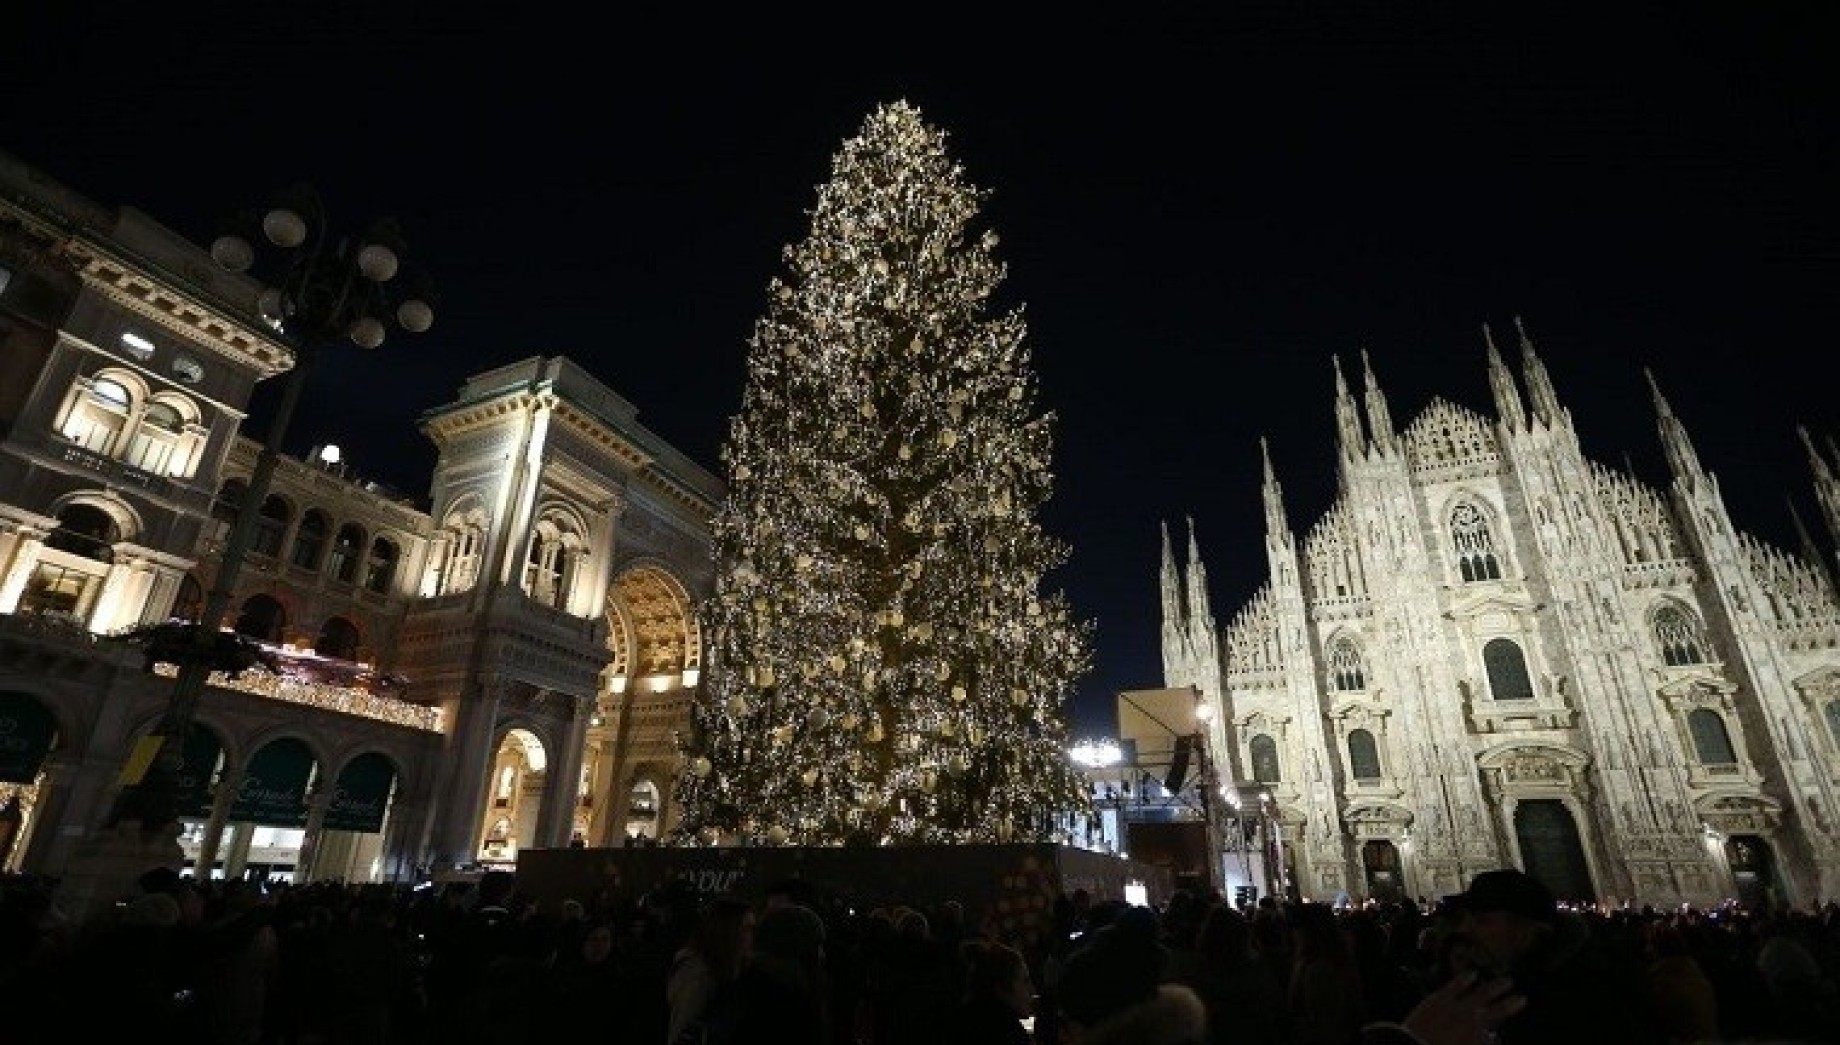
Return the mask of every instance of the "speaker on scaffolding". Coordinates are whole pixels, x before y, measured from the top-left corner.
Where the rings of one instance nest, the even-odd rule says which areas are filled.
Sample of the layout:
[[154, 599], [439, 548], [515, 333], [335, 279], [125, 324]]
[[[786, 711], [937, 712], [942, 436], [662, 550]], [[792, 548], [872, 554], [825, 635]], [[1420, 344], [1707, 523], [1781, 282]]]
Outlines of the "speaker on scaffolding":
[[1181, 735], [1176, 738], [1170, 771], [1164, 782], [1164, 786], [1167, 792], [1173, 795], [1179, 793], [1184, 785], [1188, 774], [1190, 758], [1191, 736]]

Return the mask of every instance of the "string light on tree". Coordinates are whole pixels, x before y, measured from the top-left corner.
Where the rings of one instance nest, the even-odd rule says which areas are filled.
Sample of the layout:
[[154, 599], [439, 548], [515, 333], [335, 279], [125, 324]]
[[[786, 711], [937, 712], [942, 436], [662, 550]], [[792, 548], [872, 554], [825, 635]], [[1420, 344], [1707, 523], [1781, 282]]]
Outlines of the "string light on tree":
[[806, 240], [786, 250], [787, 272], [773, 280], [749, 345], [747, 388], [723, 449], [729, 492], [714, 525], [718, 583], [704, 610], [710, 662], [688, 737], [682, 787], [686, 840], [741, 834], [773, 844], [984, 842], [1051, 838], [1054, 815], [1086, 810], [1088, 797], [1068, 759], [1064, 704], [1090, 664], [1090, 624], [1072, 618], [1063, 593], [1043, 590], [1044, 579], [1067, 560], [1067, 546], [1044, 532], [1036, 515], [1051, 493], [1052, 414], [1039, 412], [1021, 308], [997, 312], [990, 302], [1005, 274], [994, 233], [972, 229], [987, 193], [966, 183], [940, 132], [904, 101], [878, 107], [833, 158], [831, 179], [819, 189]]

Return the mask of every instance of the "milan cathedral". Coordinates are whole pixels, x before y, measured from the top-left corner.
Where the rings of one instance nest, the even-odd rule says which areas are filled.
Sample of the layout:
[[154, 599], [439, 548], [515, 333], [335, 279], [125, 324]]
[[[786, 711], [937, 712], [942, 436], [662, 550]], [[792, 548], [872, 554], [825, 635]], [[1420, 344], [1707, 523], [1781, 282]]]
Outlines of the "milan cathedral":
[[[1519, 381], [1484, 327], [1495, 419], [1436, 398], [1404, 428], [1396, 428], [1366, 355], [1358, 400], [1337, 363], [1338, 497], [1300, 539], [1291, 527], [1268, 451], [1263, 465], [1268, 579], [1219, 627], [1191, 521], [1186, 566], [1178, 565], [1165, 527], [1161, 579], [1165, 685], [1196, 688], [1212, 709], [1212, 741], [1239, 781], [1256, 781], [1277, 807], [1288, 888], [1309, 898], [1454, 894], [1480, 870], [1518, 865], [1577, 902], [1806, 904], [1840, 897], [1840, 625], [1831, 562], [1801, 528], [1802, 549], [1790, 553], [1734, 528], [1715, 475], [1703, 468], [1687, 432], [1650, 376], [1659, 434], [1672, 481], [1662, 491], [1589, 458], [1535, 348], [1518, 321]], [[1840, 452], [1801, 431], [1828, 536], [1840, 535]]]

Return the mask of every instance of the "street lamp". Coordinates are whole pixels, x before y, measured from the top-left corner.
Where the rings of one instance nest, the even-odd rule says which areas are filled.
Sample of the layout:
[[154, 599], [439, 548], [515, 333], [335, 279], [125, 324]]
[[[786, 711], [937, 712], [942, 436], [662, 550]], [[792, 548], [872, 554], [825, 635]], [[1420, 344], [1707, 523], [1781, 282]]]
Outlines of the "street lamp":
[[163, 715], [148, 743], [158, 745], [141, 779], [126, 784], [111, 823], [133, 820], [146, 840], [176, 828], [179, 777], [185, 741], [216, 658], [219, 624], [229, 607], [292, 416], [313, 361], [321, 350], [346, 340], [366, 350], [381, 346], [391, 326], [410, 333], [424, 333], [435, 318], [427, 287], [398, 279], [404, 247], [394, 221], [377, 221], [360, 237], [332, 231], [318, 194], [308, 186], [296, 186], [260, 218], [259, 229], [272, 251], [260, 258], [248, 238], [235, 233], [219, 237], [210, 248], [211, 257], [229, 271], [250, 273], [264, 284], [257, 298], [258, 319], [294, 351], [294, 359], [264, 443], [242, 497], [201, 616], [190, 630], [191, 641], [178, 653], [178, 672]]

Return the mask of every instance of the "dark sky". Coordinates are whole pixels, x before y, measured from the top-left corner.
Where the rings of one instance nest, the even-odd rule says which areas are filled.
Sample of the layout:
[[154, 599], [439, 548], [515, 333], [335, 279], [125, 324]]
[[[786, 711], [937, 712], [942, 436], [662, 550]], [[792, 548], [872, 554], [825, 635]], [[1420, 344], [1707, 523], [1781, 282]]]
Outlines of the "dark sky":
[[1305, 529], [1334, 496], [1331, 356], [1368, 350], [1402, 426], [1435, 394], [1490, 412], [1479, 327], [1525, 317], [1592, 457], [1664, 480], [1642, 368], [1651, 366], [1744, 529], [1793, 548], [1786, 497], [1819, 529], [1795, 424], [1839, 436], [1831, 315], [1840, 297], [1840, 79], [1830, 70], [1837, 23], [1824, 4], [1484, 5], [1435, 17], [1378, 10], [1419, 5], [1226, 5], [1229, 14], [1040, 15], [993, 25], [995, 3], [952, 20], [936, 5], [868, 6], [833, 24], [698, 5], [666, 17], [643, 5], [612, 5], [582, 24], [504, 4], [486, 21], [459, 21], [449, 8], [343, 3], [227, 6], [215, 23], [131, 4], [35, 4], [0, 47], [0, 146], [101, 203], [133, 205], [202, 243], [231, 215], [297, 180], [314, 183], [349, 228], [394, 215], [443, 296], [433, 332], [325, 363], [292, 428], [291, 452], [338, 441], [360, 473], [424, 495], [433, 455], [412, 424], [475, 371], [537, 354], [570, 356], [638, 406], [641, 422], [711, 468], [742, 389], [745, 344], [785, 245], [798, 240], [831, 156], [876, 104], [904, 97], [944, 130], [970, 181], [995, 193], [985, 212], [1011, 270], [1005, 297], [1026, 307], [1044, 405], [1058, 414], [1057, 491], [1045, 523], [1074, 546], [1059, 583], [1098, 630], [1096, 665], [1075, 706], [1080, 733], [1109, 732], [1114, 693], [1159, 686], [1158, 523], [1194, 517], [1221, 621], [1263, 580], [1257, 438], [1269, 436], [1295, 527]]

